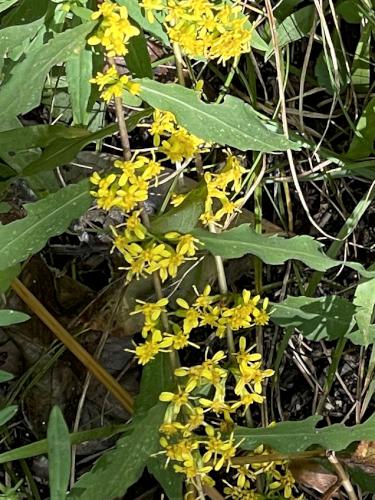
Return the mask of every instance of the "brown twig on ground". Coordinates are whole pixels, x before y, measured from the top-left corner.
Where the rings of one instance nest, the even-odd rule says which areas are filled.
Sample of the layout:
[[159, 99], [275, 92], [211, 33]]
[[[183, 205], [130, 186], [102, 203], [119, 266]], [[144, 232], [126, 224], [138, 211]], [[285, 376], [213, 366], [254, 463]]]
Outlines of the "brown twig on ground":
[[93, 356], [84, 349], [75, 339], [56, 319], [32, 293], [28, 289], [20, 280], [16, 279], [12, 284], [12, 288], [23, 301], [54, 334], [74, 355], [108, 390], [121, 404], [129, 414], [133, 414], [133, 398], [105, 369], [95, 360]]

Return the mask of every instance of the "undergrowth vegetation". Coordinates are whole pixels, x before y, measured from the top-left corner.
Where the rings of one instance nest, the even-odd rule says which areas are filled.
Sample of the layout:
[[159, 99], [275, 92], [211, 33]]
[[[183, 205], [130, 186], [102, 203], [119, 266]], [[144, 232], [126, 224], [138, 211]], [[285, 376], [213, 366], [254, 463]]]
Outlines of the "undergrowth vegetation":
[[375, 329], [373, 318], [375, 300], [374, 231], [375, 103], [372, 50], [375, 19], [374, 0], [142, 0], [0, 0], [0, 179], [1, 405], [0, 498], [107, 500], [118, 498], [220, 499], [369, 498], [375, 491], [375, 416], [374, 411]]

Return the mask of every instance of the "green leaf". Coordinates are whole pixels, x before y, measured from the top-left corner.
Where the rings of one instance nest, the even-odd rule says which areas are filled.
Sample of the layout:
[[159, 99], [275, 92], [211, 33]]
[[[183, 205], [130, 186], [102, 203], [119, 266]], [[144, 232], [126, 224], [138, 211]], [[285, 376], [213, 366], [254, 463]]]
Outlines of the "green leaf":
[[332, 34], [332, 40], [335, 51], [335, 56], [338, 68], [336, 76], [331, 56], [328, 50], [323, 49], [317, 59], [315, 67], [315, 75], [318, 81], [319, 86], [324, 87], [330, 95], [341, 92], [346, 88], [350, 81], [350, 76], [348, 73], [343, 52], [340, 43], [340, 39], [336, 31]]
[[59, 407], [54, 406], [51, 412], [49, 419], [47, 432], [48, 454], [49, 480], [50, 496], [51, 500], [65, 500], [70, 476], [71, 450], [68, 427], [65, 422], [64, 417]]
[[1, 370], [0, 371], [0, 383], [3, 383], [12, 380], [14, 377], [14, 375], [5, 371]]
[[350, 427], [345, 426], [342, 424], [336, 424], [323, 428], [316, 429], [316, 424], [322, 420], [322, 416], [312, 416], [302, 421], [287, 421], [279, 423], [271, 427], [254, 429], [241, 427], [237, 427], [234, 434], [237, 441], [242, 441], [240, 447], [245, 450], [253, 450], [259, 445], [263, 444], [282, 453], [294, 453], [301, 452], [313, 445], [317, 445], [330, 450], [339, 451], [344, 449], [350, 444], [355, 441], [366, 440], [373, 440], [375, 437], [375, 414], [364, 423]]
[[[92, 134], [87, 130], [79, 137], [68, 140], [64, 138], [58, 138], [50, 143], [43, 152], [40, 158], [29, 165], [23, 170], [22, 175], [26, 176], [35, 174], [44, 171], [53, 169], [58, 166], [71, 162], [83, 148], [90, 143], [113, 134], [118, 130], [118, 125], [114, 124], [103, 128]], [[131, 115], [126, 122], [128, 131], [133, 130], [140, 120], [150, 115], [152, 111], [150, 109], [146, 109]]]
[[21, 219], [0, 227], [0, 239], [2, 243], [0, 250], [0, 270], [3, 270], [13, 265], [26, 259], [31, 255], [42, 249], [50, 237], [60, 234], [65, 231], [71, 222], [83, 214], [89, 207], [91, 203], [91, 199], [88, 188], [88, 183], [86, 180], [76, 184], [70, 185], [54, 193], [39, 201], [25, 205], [27, 216]]
[[159, 428], [163, 421], [165, 412], [165, 404], [159, 403], [135, 418], [128, 431], [117, 443], [116, 448], [106, 452], [96, 463], [90, 472], [82, 476], [71, 491], [67, 498], [76, 500], [107, 500], [123, 496], [129, 487], [139, 479], [151, 455], [159, 450]]
[[360, 333], [363, 339], [363, 344], [367, 347], [370, 343], [370, 333], [375, 303], [375, 277], [373, 279], [362, 281], [357, 286], [353, 301], [356, 308], [355, 317]]
[[351, 77], [352, 83], [358, 92], [367, 92], [370, 84], [370, 58], [371, 42], [372, 26], [369, 23], [362, 28], [361, 36], [356, 48], [351, 69]]
[[361, 330], [353, 331], [348, 337], [348, 338], [353, 344], [367, 347], [369, 345], [375, 344], [375, 325], [374, 324], [370, 325], [367, 331], [366, 337], [365, 338]]
[[125, 56], [126, 65], [129, 70], [134, 77], [143, 78], [145, 77], [152, 78], [152, 71], [151, 62], [146, 40], [143, 32], [140, 27], [140, 34], [135, 37], [131, 38], [128, 43], [128, 52]]
[[13, 48], [25, 41], [25, 40], [33, 38], [36, 34], [40, 27], [43, 23], [43, 17], [42, 17], [28, 24], [23, 24], [11, 26], [5, 28], [0, 31], [0, 59], [2, 59], [9, 49]]
[[357, 484], [361, 489], [363, 494], [367, 492], [375, 493], [375, 477], [373, 473], [369, 472], [368, 473], [363, 469], [367, 466], [364, 464], [364, 468], [356, 467], [350, 464], [349, 465], [348, 470], [351, 481]]
[[289, 297], [281, 303], [273, 304], [273, 311], [271, 315], [271, 320], [278, 325], [285, 328], [297, 328], [307, 338], [314, 341], [325, 340], [323, 339], [333, 340], [347, 335], [353, 329], [355, 307], [348, 301], [338, 296], [327, 296], [319, 298], [302, 297]]
[[367, 104], [361, 116], [358, 121], [356, 128], [355, 135], [351, 143], [348, 151], [345, 157], [352, 159], [357, 159], [369, 156], [375, 152], [374, 140], [375, 134], [375, 97], [373, 97]]
[[18, 0], [1, 0], [0, 5], [0, 12], [2, 12], [10, 7], [15, 4]]
[[183, 500], [183, 475], [175, 472], [170, 462], [166, 468], [166, 459], [164, 455], [158, 455], [150, 458], [147, 464], [148, 471], [152, 474], [162, 487], [169, 500]]
[[4, 293], [8, 290], [12, 283], [15, 278], [20, 274], [21, 270], [21, 266], [18, 264], [14, 265], [0, 271], [0, 293]]
[[274, 11], [274, 14], [278, 22], [280, 23], [287, 17], [291, 14], [296, 6], [304, 0], [282, 0], [284, 1], [278, 3], [277, 6]]
[[226, 96], [223, 104], [207, 104], [201, 101], [198, 95], [194, 90], [188, 89], [177, 84], [165, 84], [147, 79], [142, 79], [140, 96], [149, 104], [155, 108], [174, 113], [179, 124], [195, 135], [207, 141], [238, 148], [243, 151], [252, 150], [263, 152], [282, 151], [288, 149], [300, 149], [301, 144], [287, 140], [283, 135], [277, 133], [266, 125], [273, 125], [261, 120], [253, 108], [236, 97]]
[[0, 410], [0, 426], [2, 426], [6, 424], [9, 420], [13, 418], [13, 417], [16, 413], [18, 409], [18, 407], [14, 405], [12, 405]]
[[362, 18], [361, 11], [358, 7], [358, 0], [344, 0], [339, 2], [336, 9], [336, 13], [342, 16], [346, 22], [355, 24], [360, 23]]
[[93, 60], [92, 62], [93, 55], [92, 50], [84, 49], [77, 52], [73, 52], [71, 56], [67, 59], [66, 66], [66, 74], [69, 94], [71, 101], [74, 125], [88, 125], [90, 114], [88, 110], [88, 105], [91, 92], [91, 85], [89, 80], [92, 76]]
[[151, 226], [153, 233], [165, 233], [173, 231], [177, 231], [183, 233], [189, 233], [195, 227], [204, 208], [205, 188], [199, 187], [190, 192], [185, 199], [182, 204], [177, 207], [172, 208], [165, 213], [152, 219]]
[[13, 310], [3, 309], [4, 310], [0, 310], [0, 327], [8, 326], [11, 325], [24, 322], [31, 318], [30, 317], [30, 316], [22, 312]]
[[[291, 43], [299, 40], [309, 34], [313, 26], [314, 20], [315, 9], [313, 5], [304, 7], [287, 17], [277, 28], [278, 45], [280, 49]], [[266, 60], [270, 58], [274, 51], [273, 43], [271, 41], [266, 54]]]
[[235, 228], [219, 233], [211, 233], [207, 231], [198, 229], [191, 232], [204, 244], [207, 250], [214, 254], [226, 258], [238, 258], [248, 254], [257, 255], [265, 264], [277, 265], [282, 264], [288, 260], [293, 259], [301, 261], [306, 265], [313, 269], [320, 271], [325, 271], [333, 267], [344, 264], [358, 272], [364, 276], [369, 277], [374, 276], [373, 272], [366, 271], [361, 264], [347, 261], [343, 262], [336, 260], [330, 258], [322, 252], [322, 245], [312, 237], [306, 235], [290, 238], [286, 238], [275, 235], [270, 236], [256, 233], [248, 224], [243, 224]]
[[152, 34], [168, 46], [170, 45], [168, 36], [163, 29], [162, 24], [158, 20], [158, 15], [152, 24], [151, 24], [143, 14], [140, 6], [138, 0], [118, 0], [117, 3], [127, 7], [130, 16], [143, 30], [148, 32]]
[[[3, 115], [11, 118], [31, 110], [39, 105], [44, 84], [45, 79], [49, 71], [53, 66], [66, 60], [74, 52], [78, 52], [83, 49], [86, 42], [86, 37], [93, 28], [94, 23], [86, 23], [57, 35], [46, 44], [28, 52], [24, 60], [14, 66], [9, 79], [0, 89], [0, 105]], [[9, 128], [7, 124], [0, 126], [3, 131]]]

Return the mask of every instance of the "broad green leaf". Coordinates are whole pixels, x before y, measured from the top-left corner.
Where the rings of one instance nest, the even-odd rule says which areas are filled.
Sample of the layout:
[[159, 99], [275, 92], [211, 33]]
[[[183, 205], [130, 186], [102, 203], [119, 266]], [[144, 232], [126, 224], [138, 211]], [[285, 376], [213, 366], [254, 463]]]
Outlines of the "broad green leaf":
[[172, 390], [174, 385], [169, 355], [164, 353], [159, 353], [156, 358], [146, 365], [143, 370], [139, 394], [136, 398], [135, 403], [135, 414], [138, 415], [147, 411], [157, 404], [159, 400], [159, 396], [162, 391]]
[[323, 428], [316, 429], [316, 424], [322, 420], [322, 416], [312, 416], [302, 421], [285, 421], [268, 428], [259, 428], [255, 429], [240, 427], [235, 428], [235, 437], [237, 441], [241, 441], [240, 449], [249, 450], [253, 450], [259, 445], [263, 444], [283, 453], [294, 453], [301, 452], [313, 445], [317, 445], [330, 450], [339, 451], [344, 449], [353, 442], [363, 440], [374, 440], [375, 436], [375, 414], [364, 423], [350, 427], [345, 426], [342, 424], [336, 424]]
[[250, 43], [252, 48], [259, 50], [265, 53], [268, 49], [268, 44], [260, 35], [256, 29], [253, 29]]
[[67, 60], [66, 65], [66, 74], [73, 115], [73, 125], [88, 125], [90, 114], [88, 109], [88, 105], [91, 92], [91, 85], [89, 80], [92, 76], [93, 60], [93, 52], [87, 48], [73, 53]]
[[14, 405], [12, 405], [0, 410], [0, 426], [2, 426], [6, 424], [9, 420], [13, 418], [13, 417], [16, 413], [18, 409], [18, 407]]
[[[291, 43], [299, 40], [309, 34], [314, 22], [315, 7], [309, 4], [308, 6], [304, 7], [287, 17], [277, 28], [277, 33], [278, 45], [280, 49]], [[271, 41], [266, 56], [267, 61], [274, 52], [274, 48]]]
[[49, 482], [50, 496], [51, 500], [65, 500], [70, 476], [71, 450], [69, 435], [69, 431], [60, 408], [54, 405], [49, 418], [47, 432], [48, 454]]
[[354, 325], [354, 317], [355, 308], [349, 301], [337, 296], [329, 296], [317, 298], [302, 297], [289, 297], [281, 303], [273, 304], [273, 311], [271, 315], [271, 320], [278, 325], [285, 328], [297, 328], [307, 338], [314, 341], [325, 340], [333, 340], [347, 335], [352, 329]]
[[14, 265], [0, 271], [0, 293], [5, 293], [9, 288], [14, 279], [18, 276], [21, 271], [21, 266], [18, 264]]
[[31, 318], [30, 317], [30, 316], [22, 312], [13, 310], [5, 309], [1, 310], [0, 311], [0, 327], [2, 327], [11, 325], [24, 322]]
[[0, 60], [6, 54], [8, 50], [22, 43], [23, 41], [34, 37], [43, 22], [43, 17], [28, 24], [25, 24], [10, 26], [1, 30], [0, 31]]
[[28, 0], [20, 0], [16, 6], [2, 17], [2, 26], [21, 25], [25, 25], [36, 20], [41, 18], [46, 14], [49, 4], [49, 0], [39, 0], [36, 2], [31, 2]]
[[[0, 107], [4, 115], [8, 117], [13, 117], [31, 110], [39, 105], [45, 79], [49, 71], [53, 66], [66, 60], [73, 52], [77, 53], [82, 50], [86, 42], [86, 38], [94, 26], [94, 23], [86, 23], [57, 35], [46, 44], [31, 51], [27, 54], [24, 60], [14, 66], [9, 79], [0, 89]], [[3, 131], [10, 128], [6, 125], [0, 126]]]
[[130, 17], [145, 31], [149, 32], [160, 40], [166, 45], [168, 46], [170, 45], [169, 40], [167, 35], [163, 29], [162, 25], [159, 21], [157, 15], [154, 22], [150, 23], [147, 18], [143, 15], [142, 10], [139, 4], [138, 0], [118, 0], [117, 3], [127, 7]]
[[0, 250], [0, 270], [3, 270], [17, 263], [22, 261], [42, 249], [50, 237], [60, 234], [65, 231], [71, 222], [83, 214], [89, 207], [91, 203], [87, 182], [86, 180], [76, 184], [67, 186], [39, 201], [25, 205], [27, 214], [24, 218], [0, 227], [0, 240], [2, 243]]
[[[29, 165], [23, 170], [22, 175], [26, 176], [35, 174], [47, 170], [51, 170], [58, 166], [66, 164], [73, 160], [82, 149], [90, 143], [113, 134], [118, 130], [118, 124], [113, 124], [101, 129], [96, 132], [92, 133], [87, 130], [84, 134], [79, 137], [68, 140], [64, 138], [58, 138], [50, 143], [43, 152], [40, 158]], [[150, 115], [152, 110], [146, 109], [131, 115], [126, 121], [128, 131], [133, 130], [141, 119]]]
[[370, 84], [370, 61], [371, 39], [372, 28], [369, 23], [362, 28], [361, 36], [356, 48], [351, 69], [351, 77], [352, 83], [358, 92], [367, 92]]
[[[348, 469], [347, 469], [352, 482], [358, 485], [361, 489], [363, 493], [369, 492], [371, 493], [375, 493], [375, 475], [369, 471], [370, 472], [365, 472], [366, 464], [363, 468], [349, 464]], [[372, 459], [373, 461], [373, 456]]]
[[146, 40], [142, 29], [140, 29], [140, 34], [135, 37], [131, 38], [128, 43], [128, 52], [125, 56], [126, 65], [129, 70], [134, 77], [143, 78], [145, 77], [152, 78], [152, 71], [151, 62]]
[[366, 337], [365, 338], [362, 332], [363, 331], [357, 330], [352, 332], [348, 337], [348, 338], [353, 344], [367, 347], [369, 345], [375, 344], [375, 325], [371, 324], [368, 328], [366, 333]]
[[370, 343], [370, 330], [372, 322], [375, 303], [375, 277], [369, 280], [361, 281], [357, 286], [353, 301], [356, 308], [355, 317], [361, 336], [362, 334], [364, 345], [367, 347]]
[[148, 79], [142, 79], [140, 96], [149, 104], [155, 108], [174, 113], [179, 124], [195, 135], [207, 141], [238, 148], [243, 151], [254, 150], [263, 152], [282, 151], [288, 149], [300, 149], [301, 145], [288, 140], [282, 135], [277, 133], [266, 125], [271, 123], [262, 121], [252, 107], [236, 97], [226, 96], [223, 104], [207, 104], [201, 101], [197, 92], [177, 84], [164, 84]]
[[190, 192], [180, 206], [172, 208], [162, 215], [154, 217], [151, 224], [153, 233], [166, 233], [172, 231], [177, 231], [183, 233], [187, 233], [194, 229], [204, 208], [205, 188], [199, 187]]
[[375, 97], [373, 97], [367, 104], [362, 114], [357, 123], [355, 135], [346, 154], [347, 158], [354, 159], [363, 158], [369, 156], [373, 153], [375, 153], [374, 139], [375, 135]]
[[14, 377], [14, 375], [5, 371], [1, 370], [0, 371], [0, 383], [3, 383], [12, 380]]
[[256, 233], [247, 223], [221, 233], [211, 233], [207, 231], [198, 229], [191, 232], [198, 238], [207, 250], [214, 254], [226, 258], [238, 258], [248, 254], [257, 255], [265, 264], [277, 265], [282, 264], [288, 260], [293, 259], [301, 261], [311, 268], [320, 271], [325, 271], [336, 266], [344, 264], [358, 272], [364, 276], [372, 277], [374, 274], [365, 270], [361, 264], [352, 262], [343, 262], [332, 259], [323, 253], [321, 244], [310, 236], [304, 235], [291, 238], [286, 238], [275, 235], [270, 236]]
[[138, 480], [151, 456], [159, 450], [159, 428], [163, 421], [165, 412], [165, 404], [158, 403], [146, 412], [136, 417], [126, 433], [117, 443], [116, 448], [106, 452], [96, 463], [91, 470], [80, 478], [71, 491], [67, 498], [77, 500], [107, 500], [123, 496], [129, 487]]
[[332, 40], [335, 51], [335, 57], [338, 67], [336, 76], [331, 56], [328, 50], [323, 49], [316, 60], [315, 68], [314, 72], [318, 82], [319, 86], [324, 87], [329, 94], [339, 93], [343, 91], [350, 82], [350, 76], [348, 73], [339, 38], [336, 31], [332, 34]]
[[346, 22], [355, 24], [360, 23], [362, 18], [361, 11], [358, 7], [358, 0], [342, 0], [344, 1], [339, 1], [336, 10], [337, 14], [342, 16]]
[[148, 471], [152, 474], [162, 487], [169, 500], [183, 500], [183, 475], [175, 472], [170, 462], [167, 467], [165, 455], [158, 455], [150, 458], [147, 464]]

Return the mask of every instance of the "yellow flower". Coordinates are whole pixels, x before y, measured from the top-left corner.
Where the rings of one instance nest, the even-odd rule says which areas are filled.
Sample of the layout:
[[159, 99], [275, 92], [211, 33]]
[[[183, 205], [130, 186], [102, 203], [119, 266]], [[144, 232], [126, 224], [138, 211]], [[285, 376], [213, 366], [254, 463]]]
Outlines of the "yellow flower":
[[189, 400], [191, 389], [190, 391], [188, 387], [182, 388], [178, 386], [178, 393], [166, 392], [162, 392], [159, 397], [159, 400], [163, 402], [168, 402], [171, 404], [173, 413], [177, 415], [181, 410], [181, 408], [185, 406], [189, 406]]
[[180, 235], [178, 232], [169, 232], [164, 235], [166, 239], [173, 241], [177, 241], [176, 252], [181, 255], [186, 255], [190, 257], [194, 256], [196, 252], [197, 248], [197, 243], [199, 243], [198, 239], [189, 234]]
[[150, 128], [150, 134], [154, 137], [153, 142], [155, 146], [160, 146], [160, 136], [164, 135], [171, 134], [176, 130], [176, 119], [173, 113], [167, 111], [163, 111], [156, 109], [153, 114], [153, 122]]
[[113, 97], [121, 97], [124, 91], [124, 90], [128, 90], [131, 94], [137, 95], [140, 91], [140, 84], [132, 82], [127, 75], [120, 76], [114, 66], [112, 66], [104, 73], [98, 72], [96, 76], [89, 81], [92, 83], [96, 83], [101, 91], [101, 96], [105, 102], [109, 102]]
[[169, 341], [164, 339], [160, 331], [155, 329], [152, 333], [151, 338], [147, 340], [142, 344], [136, 345], [135, 350], [125, 349], [130, 352], [134, 352], [139, 364], [144, 365], [150, 361], [155, 358], [156, 354], [164, 348], [170, 345]]
[[147, 16], [148, 22], [153, 23], [155, 19], [153, 11], [156, 10], [161, 10], [165, 9], [165, 6], [163, 0], [144, 0], [139, 4], [145, 9]]
[[239, 365], [243, 364], [247, 365], [251, 362], [258, 361], [262, 358], [261, 354], [258, 353], [250, 354], [250, 351], [256, 346], [250, 347], [250, 348], [246, 350], [246, 341], [245, 337], [240, 337], [239, 344], [239, 351], [234, 355], [236, 360]]
[[202, 140], [193, 135], [188, 133], [185, 129], [179, 128], [174, 132], [173, 132], [169, 139], [162, 141], [162, 145], [159, 150], [166, 155], [168, 159], [175, 163], [194, 156], [198, 151], [199, 146], [204, 143]]
[[265, 298], [263, 302], [262, 309], [255, 308], [253, 312], [254, 320], [256, 325], [260, 325], [263, 326], [269, 323], [269, 315], [266, 311], [266, 310], [268, 306], [268, 298]]
[[121, 6], [108, 0], [105, 0], [98, 8], [98, 10], [92, 14], [91, 18], [94, 20], [100, 19], [100, 24], [96, 32], [88, 40], [88, 45], [97, 45], [101, 44], [106, 49], [108, 57], [113, 57], [117, 55], [125, 55], [127, 52], [126, 44], [130, 38], [136, 36], [140, 33], [138, 28], [132, 25], [128, 19], [128, 12], [126, 6]]

